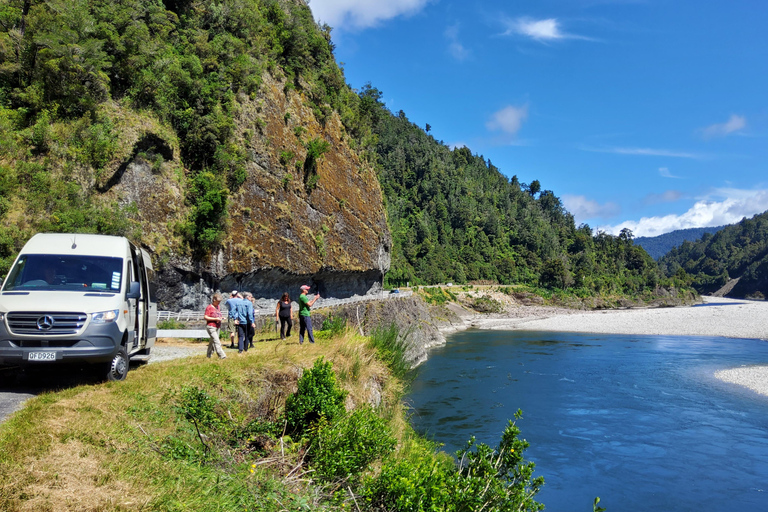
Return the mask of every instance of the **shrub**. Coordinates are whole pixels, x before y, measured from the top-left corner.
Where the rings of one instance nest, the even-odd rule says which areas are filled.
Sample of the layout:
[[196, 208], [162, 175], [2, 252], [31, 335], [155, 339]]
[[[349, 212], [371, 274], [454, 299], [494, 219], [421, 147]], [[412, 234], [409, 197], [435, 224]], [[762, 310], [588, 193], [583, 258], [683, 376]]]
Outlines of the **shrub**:
[[[511, 420], [504, 431], [499, 446], [494, 449], [472, 438], [465, 449], [458, 452], [459, 464], [455, 466], [436, 454], [429, 454], [422, 448], [422, 452], [408, 458], [389, 458], [379, 475], [366, 481], [363, 490], [364, 499], [375, 509], [396, 510], [403, 512], [450, 511], [481, 511], [488, 512], [537, 511], [545, 507], [533, 499], [540, 489], [544, 482], [542, 477], [533, 477], [534, 463], [523, 460], [523, 452], [528, 446], [527, 441], [519, 439], [519, 428]], [[521, 414], [519, 410], [515, 417], [520, 418]]]
[[449, 504], [451, 500], [449, 482], [451, 476], [455, 471], [455, 467], [449, 457], [442, 457], [423, 448], [419, 448], [407, 458], [389, 458], [378, 476], [366, 479], [362, 492], [365, 500], [373, 510], [394, 510], [402, 512], [450, 511]]
[[396, 443], [385, 422], [369, 406], [355, 410], [352, 414], [342, 418], [333, 424], [322, 423], [312, 441], [311, 458], [311, 465], [323, 479], [330, 480], [356, 478], [374, 461], [392, 452]]
[[344, 413], [344, 400], [346, 396], [346, 392], [338, 387], [331, 362], [324, 362], [322, 357], [316, 360], [312, 369], [305, 370], [298, 381], [296, 393], [289, 395], [286, 400], [285, 411], [285, 418], [288, 431], [300, 434], [310, 427], [317, 424], [321, 419], [332, 422]]
[[347, 323], [345, 318], [339, 317], [330, 316], [323, 320], [320, 331], [327, 331], [329, 336], [335, 336], [341, 333], [346, 329]]
[[158, 329], [167, 330], [174, 330], [185, 329], [186, 325], [178, 320], [177, 319], [169, 318], [170, 319], [158, 321], [157, 326]]
[[483, 313], [499, 313], [503, 311], [503, 305], [498, 301], [494, 299], [487, 296], [482, 296], [474, 298], [471, 304], [472, 309], [478, 312]]
[[[544, 505], [532, 500], [544, 482], [543, 477], [532, 478], [535, 464], [524, 460], [523, 454], [529, 443], [518, 438], [520, 431], [514, 422], [510, 420], [502, 435], [501, 443], [494, 449], [483, 443], [476, 444], [474, 437], [468, 441], [466, 448], [458, 452], [459, 462], [459, 469], [452, 479], [452, 500], [457, 510], [519, 511], [536, 511], [544, 509]], [[521, 418], [521, 411], [518, 411], [514, 417]]]
[[294, 152], [289, 150], [283, 150], [285, 151], [281, 151], [279, 159], [280, 159], [280, 163], [285, 166], [289, 163], [294, 160], [295, 156]]

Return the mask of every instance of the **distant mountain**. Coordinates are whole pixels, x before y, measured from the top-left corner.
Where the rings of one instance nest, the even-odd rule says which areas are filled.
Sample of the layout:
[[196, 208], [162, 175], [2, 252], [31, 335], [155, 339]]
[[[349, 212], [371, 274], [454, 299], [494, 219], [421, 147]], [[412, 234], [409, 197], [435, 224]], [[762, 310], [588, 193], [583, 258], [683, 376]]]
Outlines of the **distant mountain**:
[[659, 260], [659, 266], [666, 275], [684, 275], [681, 271], [687, 273], [694, 287], [702, 294], [714, 293], [738, 277], [738, 282], [733, 283], [733, 288], [724, 295], [729, 297], [740, 298], [765, 298], [768, 294], [768, 211], [749, 219], [745, 218], [737, 224], [726, 226], [715, 234], [706, 234], [697, 242], [685, 242], [679, 247], [673, 249]]
[[677, 230], [661, 235], [653, 237], [638, 237], [634, 239], [634, 243], [643, 247], [651, 257], [657, 260], [666, 254], [672, 249], [681, 245], [684, 241], [694, 242], [702, 238], [705, 233], [715, 233], [723, 228], [724, 226], [713, 227], [695, 228]]

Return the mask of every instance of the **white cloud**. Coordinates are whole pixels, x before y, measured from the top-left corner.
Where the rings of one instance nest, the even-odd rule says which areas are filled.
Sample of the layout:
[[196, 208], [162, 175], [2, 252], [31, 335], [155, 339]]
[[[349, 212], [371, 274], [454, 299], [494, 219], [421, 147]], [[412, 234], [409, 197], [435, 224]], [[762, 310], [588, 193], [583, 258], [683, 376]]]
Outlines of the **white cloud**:
[[374, 26], [381, 22], [403, 15], [411, 15], [421, 10], [431, 0], [389, 0], [385, 1], [377, 0], [310, 0], [309, 5], [316, 20], [321, 23], [326, 23], [337, 29], [362, 29]]
[[454, 25], [447, 28], [445, 32], [445, 35], [449, 42], [449, 46], [448, 48], [451, 55], [456, 59], [460, 61], [466, 60], [470, 56], [469, 50], [466, 49], [460, 41], [458, 37], [458, 25]]
[[727, 122], [718, 124], [713, 124], [702, 129], [703, 138], [709, 138], [726, 136], [744, 129], [747, 125], [745, 116], [732, 115]]
[[522, 126], [522, 123], [528, 118], [528, 106], [527, 104], [520, 107], [508, 106], [494, 113], [491, 118], [486, 124], [487, 129], [491, 131], [501, 131], [507, 134], [516, 135]]
[[749, 217], [768, 210], [768, 190], [715, 189], [705, 197], [701, 198], [687, 211], [679, 215], [670, 215], [655, 217], [645, 217], [637, 221], [626, 221], [614, 226], [601, 226], [597, 228], [612, 234], [617, 234], [624, 228], [629, 228], [635, 236], [655, 236], [680, 229], [717, 226], [737, 223], [745, 217]]
[[671, 173], [668, 168], [664, 167], [662, 167], [658, 169], [659, 173], [659, 175], [665, 178], [681, 179], [679, 178], [681, 177], [671, 174]]
[[567, 211], [574, 215], [576, 225], [580, 224], [587, 219], [601, 217], [611, 217], [620, 213], [620, 208], [618, 204], [611, 202], [606, 203], [602, 205], [595, 201], [587, 198], [581, 195], [571, 195], [565, 194], [560, 197]]
[[588, 146], [580, 146], [577, 148], [583, 151], [603, 153], [608, 153], [624, 155], [647, 156], [657, 156], [679, 158], [698, 159], [707, 158], [702, 154], [674, 150], [651, 148], [614, 147], [602, 148], [596, 148]]
[[527, 17], [519, 17], [521, 18], [503, 20], [507, 28], [502, 35], [510, 35], [517, 34], [526, 36], [538, 41], [552, 41], [564, 39], [591, 39], [586, 37], [563, 32], [560, 26], [560, 22], [554, 18], [542, 19], [538, 20]]

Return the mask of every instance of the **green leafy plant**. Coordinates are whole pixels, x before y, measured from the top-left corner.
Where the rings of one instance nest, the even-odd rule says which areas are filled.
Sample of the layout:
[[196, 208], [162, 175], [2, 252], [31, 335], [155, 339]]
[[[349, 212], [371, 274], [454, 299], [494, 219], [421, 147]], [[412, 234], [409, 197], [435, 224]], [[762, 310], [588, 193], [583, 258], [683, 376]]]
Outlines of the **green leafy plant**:
[[333, 423], [322, 423], [312, 438], [310, 453], [311, 457], [310, 465], [326, 480], [355, 479], [374, 461], [392, 452], [395, 446], [395, 440], [389, 431], [385, 421], [378, 417], [372, 407], [362, 407], [345, 416]]
[[304, 171], [304, 183], [308, 194], [316, 187], [319, 177], [317, 173], [318, 169], [318, 163], [321, 158], [330, 148], [330, 143], [323, 139], [319, 138], [314, 138], [305, 144], [307, 151], [303, 167]]
[[282, 165], [288, 165], [295, 157], [295, 155], [293, 151], [285, 150], [280, 152], [280, 156], [279, 158]]
[[[533, 500], [544, 482], [543, 477], [533, 477], [534, 465], [522, 457], [529, 444], [519, 438], [519, 429], [512, 420], [504, 430], [499, 444], [495, 449], [471, 439], [465, 448], [457, 453], [458, 461], [456, 465], [437, 455], [429, 456], [426, 450], [422, 448], [412, 457], [387, 459], [379, 475], [366, 480], [363, 494], [367, 502], [375, 509], [421, 512], [440, 510], [451, 511], [515, 512], [523, 511], [530, 512], [542, 510], [544, 505]], [[522, 416], [519, 410], [514, 417], [518, 419]]]
[[347, 325], [346, 319], [338, 316], [329, 316], [323, 320], [320, 331], [325, 331], [330, 336], [335, 336], [341, 333], [346, 329]]
[[344, 414], [344, 400], [347, 393], [338, 386], [331, 362], [325, 362], [322, 357], [316, 360], [312, 368], [305, 370], [297, 384], [297, 391], [287, 397], [285, 408], [285, 418], [288, 431], [300, 434], [322, 420], [332, 422]]
[[158, 321], [157, 326], [158, 329], [167, 330], [174, 330], [185, 329], [186, 325], [178, 320], [177, 319], [169, 318], [170, 319]]

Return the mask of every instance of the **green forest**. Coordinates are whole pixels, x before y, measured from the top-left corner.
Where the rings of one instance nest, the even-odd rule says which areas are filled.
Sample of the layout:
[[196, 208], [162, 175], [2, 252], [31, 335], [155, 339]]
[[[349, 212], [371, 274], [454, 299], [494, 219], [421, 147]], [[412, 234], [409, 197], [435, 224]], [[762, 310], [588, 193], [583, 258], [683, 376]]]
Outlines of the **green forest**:
[[713, 293], [733, 279], [740, 278], [728, 296], [764, 299], [768, 294], [768, 211], [748, 219], [745, 218], [737, 224], [726, 226], [713, 234], [705, 234], [698, 242], [684, 242], [680, 247], [673, 249], [659, 261], [659, 265], [667, 275], [688, 276], [693, 286], [699, 293], [706, 294]]
[[679, 246], [686, 241], [694, 242], [700, 239], [706, 233], [715, 233], [725, 226], [712, 227], [692, 228], [677, 230], [652, 237], [639, 237], [635, 238], [635, 244], [639, 245], [645, 249], [651, 257], [657, 260], [666, 254], [672, 249]]
[[[465, 147], [452, 149], [407, 119], [405, 112], [391, 113], [382, 102], [380, 91], [369, 84], [356, 91], [349, 87], [334, 57], [330, 27], [316, 25], [306, 4], [273, 0], [239, 0], [211, 1], [5, 0], [0, 8], [0, 179], [0, 272], [6, 271], [14, 255], [35, 231], [83, 231], [140, 237], [141, 227], [132, 223], [131, 206], [100, 200], [98, 187], [85, 186], [79, 173], [88, 168], [97, 182], [122, 148], [116, 124], [130, 122], [130, 112], [152, 120], [179, 142], [181, 167], [177, 173], [190, 213], [172, 228], [187, 249], [203, 259], [225, 239], [228, 200], [247, 180], [246, 153], [234, 131], [233, 112], [240, 96], [258, 97], [264, 74], [283, 75], [287, 89], [300, 90], [317, 120], [338, 116], [358, 154], [376, 167], [387, 206], [388, 220], [393, 239], [392, 264], [384, 285], [460, 283], [483, 281], [567, 290], [578, 295], [611, 294], [649, 295], [661, 287], [679, 287], [684, 281], [674, 272], [667, 278], [627, 230], [615, 237], [575, 223], [556, 195], [535, 179], [523, 184], [515, 175], [510, 180], [487, 159]], [[169, 151], [152, 147], [146, 157], [161, 164]]]
[[627, 229], [617, 237], [594, 231], [587, 225], [575, 226], [573, 217], [552, 190], [544, 190], [538, 180], [522, 184], [516, 176], [509, 179], [489, 161], [464, 147], [451, 149], [408, 120], [404, 112], [390, 113], [381, 100], [382, 92], [367, 84], [361, 91], [362, 108], [378, 139], [375, 146], [380, 180], [387, 203], [388, 216], [394, 242], [392, 267], [386, 278], [391, 285], [401, 285], [407, 282], [429, 284], [449, 282], [490, 281], [505, 284], [519, 283], [571, 291], [585, 295], [612, 293], [640, 294], [672, 283], [661, 275], [655, 263], [643, 249], [633, 243], [632, 233]]

